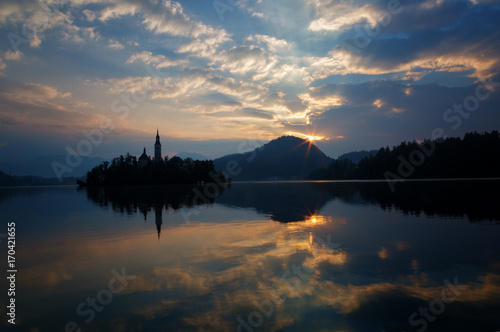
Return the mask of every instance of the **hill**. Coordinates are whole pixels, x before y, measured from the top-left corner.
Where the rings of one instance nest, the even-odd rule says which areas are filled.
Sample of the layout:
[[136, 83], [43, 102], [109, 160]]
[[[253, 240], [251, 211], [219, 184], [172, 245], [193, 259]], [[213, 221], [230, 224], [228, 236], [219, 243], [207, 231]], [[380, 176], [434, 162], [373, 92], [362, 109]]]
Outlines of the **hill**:
[[184, 160], [185, 159], [190, 158], [194, 160], [199, 160], [203, 161], [205, 160], [209, 160], [211, 159], [199, 153], [183, 151], [184, 152], [180, 152], [174, 156], [177, 157], [178, 157]]
[[363, 150], [361, 151], [357, 151], [346, 153], [338, 157], [337, 160], [343, 160], [347, 159], [351, 160], [354, 164], [358, 164], [363, 158], [373, 156], [379, 151], [377, 150], [373, 150], [367, 151]]
[[333, 160], [328, 157], [312, 142], [293, 136], [283, 136], [269, 142], [261, 147], [249, 152], [242, 154], [234, 154], [215, 159], [214, 164], [216, 170], [224, 171], [228, 169], [228, 165], [238, 165], [239, 174], [231, 176], [233, 180], [290, 180], [302, 178], [313, 170], [326, 166]]
[[374, 155], [362, 159], [357, 165], [348, 159], [332, 161], [328, 166], [310, 173], [309, 178], [314, 180], [365, 179], [388, 179], [400, 181], [409, 178], [414, 179], [437, 178], [479, 178], [500, 177], [500, 138], [498, 130], [490, 133], [467, 133], [463, 138], [451, 137], [445, 139], [427, 140], [420, 142], [402, 142], [399, 146], [382, 148]]

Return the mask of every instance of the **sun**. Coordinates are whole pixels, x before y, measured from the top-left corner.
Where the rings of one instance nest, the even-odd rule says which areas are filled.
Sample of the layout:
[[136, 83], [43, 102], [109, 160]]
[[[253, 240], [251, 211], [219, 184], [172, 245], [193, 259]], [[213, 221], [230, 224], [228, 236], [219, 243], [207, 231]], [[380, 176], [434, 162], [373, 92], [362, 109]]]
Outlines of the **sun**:
[[310, 142], [311, 143], [314, 141], [328, 140], [328, 137], [321, 136], [317, 135], [316, 134], [314, 131], [312, 133], [306, 134], [298, 132], [292, 132], [290, 131], [285, 134], [302, 138], [303, 139]]
[[311, 142], [316, 141], [320, 141], [325, 137], [319, 136], [307, 135], [306, 138], [308, 140]]

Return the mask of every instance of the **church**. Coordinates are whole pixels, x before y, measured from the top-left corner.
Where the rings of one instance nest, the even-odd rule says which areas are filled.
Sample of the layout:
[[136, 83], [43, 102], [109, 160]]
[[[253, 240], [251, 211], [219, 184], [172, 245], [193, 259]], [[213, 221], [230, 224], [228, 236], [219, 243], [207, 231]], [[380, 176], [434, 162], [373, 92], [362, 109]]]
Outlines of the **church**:
[[[161, 149], [161, 145], [160, 140], [159, 131], [157, 128], [156, 142], [155, 140], [154, 149], [154, 157], [153, 161], [156, 163], [162, 160]], [[146, 166], [150, 160], [150, 158], [146, 153], [146, 149], [145, 146], [142, 155], [139, 157], [138, 162], [138, 168], [142, 168]]]

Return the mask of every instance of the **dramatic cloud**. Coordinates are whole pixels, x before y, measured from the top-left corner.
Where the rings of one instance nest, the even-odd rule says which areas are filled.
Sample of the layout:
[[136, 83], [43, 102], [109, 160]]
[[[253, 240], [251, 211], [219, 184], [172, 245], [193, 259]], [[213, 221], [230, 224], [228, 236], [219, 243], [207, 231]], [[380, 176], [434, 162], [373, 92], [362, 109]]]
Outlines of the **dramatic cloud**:
[[116, 19], [125, 16], [132, 16], [138, 14], [143, 18], [142, 24], [144, 24], [148, 30], [156, 34], [166, 34], [178, 36], [184, 36], [196, 38], [203, 36], [214, 36], [226, 33], [222, 30], [213, 28], [202, 23], [191, 20], [184, 12], [180, 3], [173, 1], [167, 0], [158, 2], [154, 1], [146, 2], [119, 2], [113, 6], [107, 7], [101, 11], [99, 19], [104, 22], [112, 19]]
[[499, 1], [437, 0], [291, 0], [286, 3], [248, 0], [230, 4], [222, 14], [211, 2], [193, 3], [168, 0], [135, 1], [101, 0], [73, 0], [61, 2], [25, 0], [21, 1], [5, 0], [0, 5], [0, 33], [6, 37], [0, 43], [0, 84], [5, 87], [0, 94], [2, 124], [7, 126], [41, 123], [39, 127], [62, 124], [65, 128], [90, 126], [98, 119], [109, 118], [116, 122], [117, 132], [109, 136], [110, 142], [119, 142], [127, 134], [138, 135], [130, 140], [139, 140], [158, 126], [175, 137], [206, 139], [243, 139], [256, 136], [270, 138], [289, 133], [301, 136], [319, 135], [326, 139], [321, 148], [331, 155], [385, 145], [393, 145], [405, 140], [426, 138], [433, 127], [450, 127], [442, 114], [456, 103], [461, 103], [483, 83], [489, 96], [480, 100], [479, 110], [463, 121], [459, 129], [451, 131], [449, 135], [462, 135], [465, 130], [490, 130], [500, 119], [493, 105], [497, 99], [500, 62]]
[[324, 30], [331, 31], [336, 31], [346, 29], [363, 22], [368, 22], [372, 27], [376, 25], [377, 19], [375, 15], [373, 6], [369, 5], [360, 5], [360, 1], [343, 1], [321, 0], [311, 0], [310, 2], [315, 9], [319, 17], [311, 22], [309, 26], [309, 30], [314, 31], [320, 31]]

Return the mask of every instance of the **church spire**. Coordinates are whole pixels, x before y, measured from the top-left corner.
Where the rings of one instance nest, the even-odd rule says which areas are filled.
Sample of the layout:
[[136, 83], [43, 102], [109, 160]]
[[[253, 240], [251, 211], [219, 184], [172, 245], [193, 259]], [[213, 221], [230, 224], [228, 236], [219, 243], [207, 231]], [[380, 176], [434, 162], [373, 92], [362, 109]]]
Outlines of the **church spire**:
[[158, 126], [157, 129], [156, 141], [154, 145], [154, 150], [155, 154], [154, 157], [154, 162], [156, 163], [160, 161], [161, 161], [162, 157], [161, 156], [161, 146], [159, 132]]

